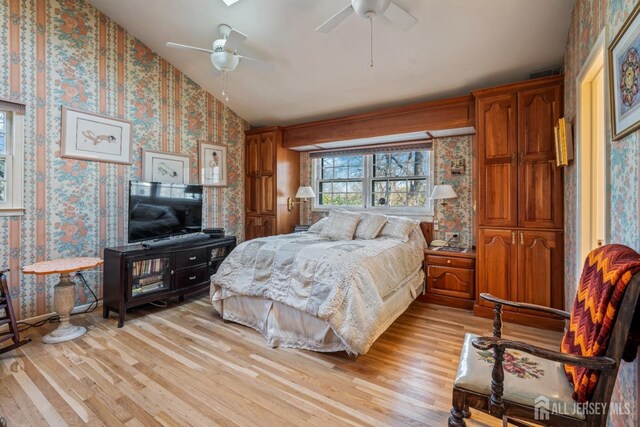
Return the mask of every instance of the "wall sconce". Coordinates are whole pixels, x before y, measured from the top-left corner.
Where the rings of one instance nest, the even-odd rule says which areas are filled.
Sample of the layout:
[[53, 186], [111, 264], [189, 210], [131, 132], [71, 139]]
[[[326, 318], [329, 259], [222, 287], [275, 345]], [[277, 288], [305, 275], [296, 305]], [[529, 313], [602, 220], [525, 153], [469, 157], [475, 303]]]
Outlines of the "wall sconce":
[[295, 204], [307, 203], [307, 199], [311, 199], [315, 198], [315, 194], [311, 186], [300, 186], [296, 193], [295, 198], [300, 199], [304, 199], [301, 201], [295, 202], [291, 197], [287, 197], [287, 203], [288, 211], [293, 211]]
[[451, 185], [443, 184], [445, 185], [435, 185], [432, 192], [430, 199], [435, 200], [442, 200], [441, 204], [443, 207], [447, 205], [446, 199], [450, 199], [457, 198], [457, 195]]

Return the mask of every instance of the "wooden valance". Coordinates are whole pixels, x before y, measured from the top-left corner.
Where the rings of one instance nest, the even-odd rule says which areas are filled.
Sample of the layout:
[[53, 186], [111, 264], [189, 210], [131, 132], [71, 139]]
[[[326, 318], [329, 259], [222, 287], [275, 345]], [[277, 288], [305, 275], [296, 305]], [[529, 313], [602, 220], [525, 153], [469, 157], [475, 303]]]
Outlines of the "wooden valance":
[[283, 145], [287, 148], [306, 147], [321, 143], [408, 133], [422, 131], [431, 131], [475, 127], [475, 101], [471, 95], [381, 110], [373, 112], [283, 127]]

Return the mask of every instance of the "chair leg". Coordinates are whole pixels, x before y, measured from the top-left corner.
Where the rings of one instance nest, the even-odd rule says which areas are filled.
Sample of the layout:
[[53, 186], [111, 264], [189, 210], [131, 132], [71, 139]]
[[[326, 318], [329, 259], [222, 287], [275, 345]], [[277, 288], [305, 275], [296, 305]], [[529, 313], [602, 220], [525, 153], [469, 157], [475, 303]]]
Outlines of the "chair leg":
[[464, 394], [454, 389], [453, 394], [452, 403], [452, 407], [450, 412], [450, 416], [448, 420], [448, 427], [466, 427], [465, 416], [465, 398]]
[[468, 403], [465, 402], [463, 411], [464, 417], [465, 418], [471, 418], [471, 411], [470, 411]]

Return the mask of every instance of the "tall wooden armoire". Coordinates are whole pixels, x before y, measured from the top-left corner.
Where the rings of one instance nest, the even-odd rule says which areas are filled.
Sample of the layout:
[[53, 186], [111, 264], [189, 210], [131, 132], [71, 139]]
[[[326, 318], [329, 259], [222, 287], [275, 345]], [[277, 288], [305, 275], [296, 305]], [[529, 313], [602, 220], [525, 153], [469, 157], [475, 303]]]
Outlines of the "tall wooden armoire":
[[245, 240], [274, 235], [291, 233], [299, 219], [299, 206], [297, 203], [293, 210], [289, 211], [287, 205], [287, 197], [294, 198], [300, 183], [300, 153], [283, 147], [282, 136], [282, 127], [269, 127], [246, 131], [245, 146], [245, 156], [246, 160], [245, 171]]
[[[476, 98], [477, 190], [477, 295], [474, 313], [484, 316], [492, 316], [493, 305], [479, 299], [479, 294], [485, 292], [504, 299], [564, 309], [563, 210], [563, 170], [556, 166], [554, 127], [563, 113], [563, 75], [545, 78], [473, 92]], [[523, 310], [509, 310], [505, 309], [504, 320], [551, 328], [562, 328], [562, 322]]]

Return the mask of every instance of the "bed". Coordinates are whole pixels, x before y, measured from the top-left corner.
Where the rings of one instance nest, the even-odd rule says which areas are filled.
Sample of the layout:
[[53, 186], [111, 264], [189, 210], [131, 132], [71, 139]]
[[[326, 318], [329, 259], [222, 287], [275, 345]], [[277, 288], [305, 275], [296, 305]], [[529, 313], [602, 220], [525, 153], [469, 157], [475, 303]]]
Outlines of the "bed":
[[423, 252], [426, 243], [424, 233], [430, 229], [424, 223], [413, 228], [406, 239], [379, 237], [369, 240], [330, 240], [317, 233], [298, 233], [254, 239], [238, 245], [225, 260], [212, 278], [210, 295], [214, 310], [224, 319], [248, 326], [260, 332], [271, 347], [289, 347], [325, 352], [345, 351], [356, 356], [366, 353], [374, 342], [413, 301], [424, 287]]

